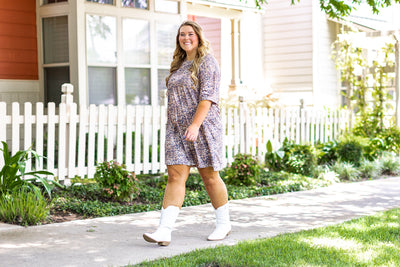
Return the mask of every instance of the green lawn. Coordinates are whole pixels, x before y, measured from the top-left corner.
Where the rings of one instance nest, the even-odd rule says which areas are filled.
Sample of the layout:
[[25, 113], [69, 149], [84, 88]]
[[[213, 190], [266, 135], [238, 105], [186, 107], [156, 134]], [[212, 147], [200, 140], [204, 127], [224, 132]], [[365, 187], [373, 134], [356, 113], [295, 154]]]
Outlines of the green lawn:
[[158, 261], [142, 263], [136, 266], [222, 266], [400, 266], [400, 209], [394, 209], [389, 211], [378, 213], [374, 215], [352, 220], [341, 224], [290, 234], [286, 234], [271, 238], [252, 241], [242, 242], [234, 246], [220, 246], [216, 248], [197, 250], [189, 253]]

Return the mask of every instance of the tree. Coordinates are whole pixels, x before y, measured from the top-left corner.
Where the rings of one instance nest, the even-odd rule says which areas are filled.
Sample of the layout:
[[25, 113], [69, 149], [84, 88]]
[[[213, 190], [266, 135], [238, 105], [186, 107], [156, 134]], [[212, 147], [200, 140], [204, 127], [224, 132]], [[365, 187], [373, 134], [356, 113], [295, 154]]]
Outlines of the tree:
[[[320, 0], [320, 7], [329, 17], [334, 18], [339, 18], [348, 16], [352, 11], [357, 9], [357, 6], [364, 2], [370, 6], [373, 13], [378, 14], [380, 9], [390, 6], [395, 3], [400, 3], [400, 0]], [[263, 4], [268, 4], [268, 0], [254, 0], [257, 8], [262, 9]], [[293, 5], [297, 2], [300, 2], [300, 0], [291, 0], [291, 4]], [[246, 0], [240, 0], [243, 1], [248, 1]]]

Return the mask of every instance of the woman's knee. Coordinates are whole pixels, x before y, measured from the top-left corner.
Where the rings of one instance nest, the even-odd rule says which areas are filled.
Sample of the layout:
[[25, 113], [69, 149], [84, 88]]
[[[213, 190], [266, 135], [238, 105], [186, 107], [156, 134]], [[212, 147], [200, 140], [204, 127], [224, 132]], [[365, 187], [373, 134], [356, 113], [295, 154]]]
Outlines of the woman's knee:
[[185, 184], [186, 181], [189, 174], [189, 168], [190, 167], [177, 165], [178, 166], [173, 165], [172, 166], [168, 166], [168, 183], [181, 184]]

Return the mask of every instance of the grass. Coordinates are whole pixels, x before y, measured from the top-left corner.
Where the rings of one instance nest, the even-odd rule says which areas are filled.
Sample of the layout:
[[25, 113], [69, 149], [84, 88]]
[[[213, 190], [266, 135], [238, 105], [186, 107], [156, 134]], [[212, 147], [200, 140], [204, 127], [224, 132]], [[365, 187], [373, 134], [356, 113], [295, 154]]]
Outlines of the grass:
[[349, 266], [399, 266], [400, 260], [400, 209], [394, 209], [389, 211], [378, 213], [374, 215], [352, 220], [341, 224], [290, 234], [284, 234], [272, 238], [241, 242], [233, 246], [219, 246], [215, 248], [198, 250], [185, 254], [162, 260], [142, 263], [134, 266], [208, 266], [212, 267], [221, 266]]

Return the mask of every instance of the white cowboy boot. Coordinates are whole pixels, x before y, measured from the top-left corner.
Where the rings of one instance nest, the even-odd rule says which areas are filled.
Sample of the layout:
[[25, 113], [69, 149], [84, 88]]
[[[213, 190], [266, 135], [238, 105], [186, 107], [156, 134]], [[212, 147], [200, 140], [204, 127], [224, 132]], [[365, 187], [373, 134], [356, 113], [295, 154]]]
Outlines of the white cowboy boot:
[[229, 207], [228, 203], [226, 204], [215, 209], [216, 221], [216, 229], [208, 236], [208, 240], [211, 241], [215, 241], [222, 240], [231, 233], [231, 226], [229, 212]]
[[171, 233], [173, 229], [173, 226], [178, 216], [180, 210], [179, 207], [175, 206], [168, 206], [166, 209], [162, 208], [161, 212], [160, 223], [158, 229], [153, 233], [147, 233], [143, 234], [143, 237], [147, 242], [156, 243], [161, 246], [167, 246], [170, 244], [171, 240]]

